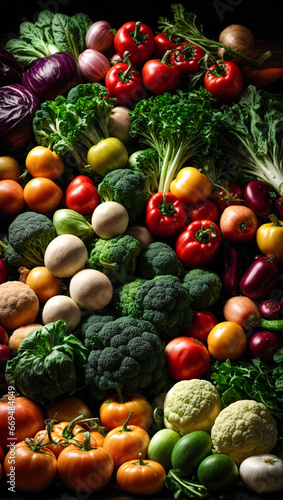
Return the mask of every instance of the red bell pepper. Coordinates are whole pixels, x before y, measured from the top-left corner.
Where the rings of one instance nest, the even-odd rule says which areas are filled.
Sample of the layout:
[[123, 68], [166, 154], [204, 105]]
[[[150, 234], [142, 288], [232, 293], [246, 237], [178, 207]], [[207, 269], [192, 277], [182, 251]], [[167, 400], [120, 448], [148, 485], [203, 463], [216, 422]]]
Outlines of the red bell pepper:
[[187, 220], [187, 214], [184, 205], [176, 196], [169, 192], [156, 192], [149, 200], [146, 207], [146, 226], [153, 235], [163, 238], [169, 238], [174, 236], [185, 227]]
[[211, 220], [203, 219], [205, 220], [197, 220], [189, 224], [177, 237], [175, 250], [179, 259], [183, 265], [191, 268], [205, 265], [215, 257], [221, 242], [221, 234], [217, 225]]

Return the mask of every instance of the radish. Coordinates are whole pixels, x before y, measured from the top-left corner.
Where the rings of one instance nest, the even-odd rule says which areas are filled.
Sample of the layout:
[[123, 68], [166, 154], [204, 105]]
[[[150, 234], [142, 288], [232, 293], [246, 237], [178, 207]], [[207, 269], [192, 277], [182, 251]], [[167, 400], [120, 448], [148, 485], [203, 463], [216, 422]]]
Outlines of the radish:
[[5, 283], [3, 282], [7, 281], [8, 275], [8, 269], [4, 261], [0, 257], [0, 284]]

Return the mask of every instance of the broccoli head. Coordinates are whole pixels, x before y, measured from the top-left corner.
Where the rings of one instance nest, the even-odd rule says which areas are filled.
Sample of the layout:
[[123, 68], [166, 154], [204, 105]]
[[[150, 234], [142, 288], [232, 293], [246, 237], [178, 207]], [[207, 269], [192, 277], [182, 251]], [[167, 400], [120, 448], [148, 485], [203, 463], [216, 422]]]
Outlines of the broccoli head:
[[85, 319], [81, 325], [80, 335], [85, 346], [90, 350], [94, 348], [96, 344], [97, 340], [97, 335], [105, 324], [116, 319], [116, 316], [113, 315], [112, 312], [108, 311], [105, 307], [101, 312], [97, 311], [89, 316], [89, 317]]
[[186, 272], [184, 276], [182, 281], [183, 285], [187, 290], [192, 299], [192, 304], [193, 309], [200, 310], [205, 309], [211, 306], [218, 300], [221, 295], [222, 287], [222, 283], [220, 278], [217, 273], [207, 269], [200, 268], [196, 268]]
[[46, 215], [31, 211], [27, 211], [17, 215], [8, 228], [8, 243], [6, 259], [8, 264], [12, 267], [19, 267], [20, 256], [21, 259], [21, 265], [31, 268], [44, 265], [44, 257], [45, 251], [48, 245], [57, 235], [56, 230], [51, 220]]
[[150, 280], [146, 280], [138, 278], [117, 288], [114, 292], [113, 296], [112, 303], [118, 314], [123, 314], [149, 321], [155, 326], [161, 337], [166, 339], [176, 337], [180, 332], [180, 327], [191, 324], [193, 312], [190, 306], [191, 302], [190, 296], [177, 276], [166, 275], [157, 276]]
[[124, 283], [128, 276], [133, 276], [135, 272], [137, 258], [141, 251], [142, 247], [140, 242], [135, 238], [129, 235], [124, 234], [108, 239], [100, 238], [94, 239], [94, 246], [91, 250], [87, 262], [86, 266], [102, 272], [108, 276], [112, 283]]
[[91, 397], [98, 399], [104, 399], [114, 389], [118, 388], [123, 391], [143, 393], [148, 396], [158, 394], [164, 390], [167, 381], [166, 359], [161, 341], [155, 328], [150, 322], [127, 316], [118, 318], [105, 324], [100, 331], [95, 333], [96, 340], [90, 353], [85, 368], [85, 380], [90, 389]]
[[151, 279], [158, 275], [172, 275], [180, 278], [185, 272], [183, 267], [176, 253], [171, 246], [164, 242], [157, 241], [152, 243], [147, 247], [143, 248], [137, 260], [136, 273], [143, 278], [147, 279]]
[[146, 178], [143, 173], [126, 168], [112, 170], [107, 173], [98, 185], [98, 191], [101, 202], [110, 201], [115, 201], [122, 204], [128, 212], [129, 216], [129, 223], [135, 222], [140, 214], [142, 213], [148, 200], [151, 195], [145, 190]]

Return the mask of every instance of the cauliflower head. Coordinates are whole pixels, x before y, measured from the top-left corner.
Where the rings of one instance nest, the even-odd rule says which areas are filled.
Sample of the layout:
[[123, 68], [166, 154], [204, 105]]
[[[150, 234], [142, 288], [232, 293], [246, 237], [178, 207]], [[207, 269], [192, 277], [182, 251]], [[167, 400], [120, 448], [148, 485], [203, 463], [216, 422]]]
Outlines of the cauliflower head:
[[214, 448], [216, 452], [228, 455], [235, 461], [238, 466], [242, 461], [250, 456], [265, 453], [269, 453], [275, 445], [277, 440], [277, 430], [276, 423], [265, 404], [252, 400], [239, 400], [232, 403], [222, 410], [217, 417], [211, 430], [211, 436]]
[[221, 410], [221, 402], [219, 393], [213, 384], [207, 380], [197, 379], [181, 380], [173, 385], [171, 389], [167, 392], [164, 403], [164, 423], [166, 428], [172, 429], [184, 435], [190, 432], [200, 430], [210, 432], [216, 418]]

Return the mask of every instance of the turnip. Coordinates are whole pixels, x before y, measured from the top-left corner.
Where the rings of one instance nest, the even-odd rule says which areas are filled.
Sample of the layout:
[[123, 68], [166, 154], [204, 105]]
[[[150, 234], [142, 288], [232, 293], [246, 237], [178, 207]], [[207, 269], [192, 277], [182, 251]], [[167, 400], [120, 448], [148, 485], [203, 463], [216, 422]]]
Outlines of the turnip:
[[48, 245], [45, 252], [44, 260], [44, 264], [49, 271], [56, 277], [65, 278], [73, 276], [75, 273], [84, 268], [88, 256], [87, 249], [83, 241], [77, 236], [69, 234], [63, 234], [54, 238]]
[[65, 321], [66, 325], [66, 330], [71, 330], [75, 328], [79, 325], [81, 318], [81, 310], [78, 304], [71, 298], [67, 296], [63, 295], [57, 295], [50, 298], [45, 304], [42, 311], [42, 321], [44, 325], [54, 321], [61, 320]]
[[113, 292], [112, 284], [108, 277], [102, 272], [92, 269], [85, 269], [80, 271], [73, 276], [70, 281], [69, 288], [70, 297], [77, 302], [80, 307], [87, 310], [98, 310], [103, 308], [108, 305], [112, 298]]
[[125, 207], [121, 204], [117, 202], [113, 201], [108, 201], [101, 203], [97, 206], [92, 215], [91, 223], [94, 231], [99, 237], [107, 239], [111, 238], [124, 233], [128, 227], [129, 219], [129, 215]]

